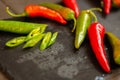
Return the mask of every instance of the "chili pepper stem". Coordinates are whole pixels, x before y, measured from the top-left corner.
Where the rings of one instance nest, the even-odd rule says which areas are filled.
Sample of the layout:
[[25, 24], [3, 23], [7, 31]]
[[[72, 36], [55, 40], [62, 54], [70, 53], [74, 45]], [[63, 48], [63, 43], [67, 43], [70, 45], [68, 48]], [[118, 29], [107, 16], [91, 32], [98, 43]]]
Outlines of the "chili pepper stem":
[[96, 10], [101, 12], [103, 10], [100, 8], [92, 8], [88, 10], [95, 11], [96, 11]]
[[77, 19], [73, 18], [74, 24], [74, 26], [71, 32], [74, 32], [76, 27], [76, 20]]
[[93, 22], [98, 22], [98, 20], [95, 14], [91, 11], [88, 12], [93, 16], [95, 21]]
[[95, 11], [96, 11], [96, 10], [101, 12], [103, 10], [100, 8], [92, 8], [87, 11], [94, 17], [96, 23], [97, 22], [98, 22], [96, 15], [92, 12]]
[[9, 7], [6, 7], [6, 12], [10, 15], [14, 17], [23, 17], [27, 15], [27, 13], [25, 12], [20, 14], [16, 14], [12, 13], [9, 9]]
[[[100, 11], [101, 13], [102, 9], [100, 8], [92, 8], [86, 11], [91, 14], [94, 18], [95, 21], [93, 22], [98, 22], [96, 15], [92, 12], [95, 11]], [[74, 32], [76, 28], [76, 20], [77, 19], [73, 18], [74, 22], [74, 26], [71, 32]]]

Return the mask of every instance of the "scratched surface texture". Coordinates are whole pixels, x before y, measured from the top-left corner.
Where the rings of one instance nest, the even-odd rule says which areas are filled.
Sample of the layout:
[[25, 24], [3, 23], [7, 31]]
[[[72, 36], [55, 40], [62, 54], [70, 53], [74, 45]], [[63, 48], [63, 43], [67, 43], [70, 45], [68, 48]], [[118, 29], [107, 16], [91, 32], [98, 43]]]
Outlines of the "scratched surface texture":
[[[111, 67], [111, 73], [108, 74], [103, 71], [100, 67], [93, 53], [89, 43], [89, 39], [87, 37], [80, 48], [81, 49], [75, 50], [73, 45], [74, 39], [74, 33], [71, 33], [71, 28], [69, 27], [73, 26], [72, 21], [69, 21], [67, 25], [62, 25], [54, 21], [43, 18], [14, 18], [8, 15], [5, 10], [5, 7], [8, 6], [10, 7], [12, 12], [16, 13], [20, 13], [24, 11], [24, 7], [28, 4], [38, 4], [44, 2], [62, 3], [61, 2], [61, 0], [0, 0], [0, 19], [7, 19], [20, 21], [38, 23], [43, 23], [48, 24], [48, 26], [46, 30], [46, 32], [48, 31], [55, 32], [55, 31], [59, 32], [58, 38], [54, 44], [45, 50], [40, 52], [39, 48], [39, 44], [32, 48], [28, 49], [22, 49], [23, 44], [15, 48], [8, 48], [5, 46], [5, 42], [15, 37], [21, 35], [3, 32], [0, 31], [0, 66], [4, 71], [6, 74], [10, 76], [10, 80], [120, 80], [120, 70], [119, 66], [114, 66], [116, 65], [112, 63], [111, 55], [109, 50], [107, 46], [106, 45], [105, 49], [109, 58], [110, 63]], [[97, 12], [95, 12], [98, 18], [99, 22], [105, 26], [106, 30], [106, 31], [110, 31], [116, 35], [120, 38], [120, 10], [116, 10], [112, 9], [110, 14], [107, 16], [103, 15], [103, 13]], [[77, 0], [77, 2], [80, 8], [80, 10], [93, 8], [94, 7], [100, 7], [99, 1], [97, 0]], [[107, 45], [107, 42], [104, 43]]]

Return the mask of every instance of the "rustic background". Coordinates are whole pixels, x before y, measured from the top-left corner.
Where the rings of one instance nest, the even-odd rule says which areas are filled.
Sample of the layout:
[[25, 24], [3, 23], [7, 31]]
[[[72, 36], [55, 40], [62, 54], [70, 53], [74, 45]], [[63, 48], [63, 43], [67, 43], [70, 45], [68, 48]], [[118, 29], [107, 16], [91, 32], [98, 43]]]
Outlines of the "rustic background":
[[[38, 4], [44, 2], [49, 2], [58, 3], [62, 4], [61, 0], [0, 0], [0, 18], [1, 20], [5, 19], [10, 20], [14, 20], [27, 22], [38, 23], [43, 23], [48, 24], [48, 28], [47, 28], [46, 32], [49, 31], [53, 32], [58, 31], [59, 33], [56, 43], [47, 49], [43, 51], [39, 51], [39, 44], [34, 47], [29, 49], [23, 50], [22, 47], [23, 45], [19, 46], [15, 48], [8, 48], [5, 46], [5, 42], [15, 37], [21, 35], [3, 32], [0, 32], [0, 68], [2, 73], [0, 73], [0, 80], [3, 80], [1, 79], [6, 77], [2, 76], [1, 78], [1, 74], [5, 74], [8, 79], [4, 79], [7, 80], [104, 80], [102, 79], [109, 80], [120, 80], [120, 68], [113, 63], [111, 55], [111, 50], [109, 50], [108, 42], [106, 40], [105, 43], [106, 47], [105, 48], [106, 51], [110, 62], [111, 68], [111, 73], [108, 74], [103, 71], [100, 67], [96, 59], [93, 54], [92, 50], [90, 46], [88, 37], [86, 37], [86, 38], [79, 50], [75, 50], [73, 45], [74, 39], [74, 33], [70, 32], [72, 25], [73, 27], [73, 22], [69, 21], [67, 25], [62, 25], [54, 21], [43, 18], [14, 18], [8, 15], [5, 10], [6, 6], [9, 6], [12, 12], [16, 13], [20, 13], [24, 11], [24, 7], [28, 4]], [[109, 31], [113, 33], [120, 38], [120, 27], [119, 29], [120, 21], [120, 9], [112, 9], [110, 14], [106, 16], [102, 13], [98, 12], [95, 12], [98, 18], [99, 22], [105, 26], [107, 32], [108, 31]], [[101, 7], [100, 2], [101, 1], [95, 0], [77, 0], [80, 10], [89, 9], [95, 7]]]

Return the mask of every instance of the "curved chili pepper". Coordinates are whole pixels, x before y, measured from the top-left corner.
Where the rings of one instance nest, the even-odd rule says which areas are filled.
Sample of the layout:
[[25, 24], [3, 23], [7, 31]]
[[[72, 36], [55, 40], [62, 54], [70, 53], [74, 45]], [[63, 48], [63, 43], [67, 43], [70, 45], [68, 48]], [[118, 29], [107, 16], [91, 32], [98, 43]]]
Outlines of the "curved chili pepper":
[[113, 58], [116, 64], [120, 65], [120, 42], [119, 38], [110, 32], [106, 32], [107, 38], [108, 39], [113, 50]]
[[48, 25], [44, 24], [30, 23], [26, 22], [12, 21], [4, 20], [0, 20], [0, 31], [10, 32], [14, 33], [23, 34], [28, 34], [29, 33], [34, 29], [39, 27], [40, 28], [40, 32], [43, 33], [46, 28], [46, 26]]
[[73, 10], [75, 13], [76, 18], [77, 18], [80, 12], [80, 10], [76, 1], [77, 0], [62, 0], [65, 5]]
[[104, 49], [104, 42], [103, 41], [105, 30], [104, 26], [97, 22], [93, 22], [88, 29], [88, 34], [91, 46], [96, 57], [99, 63], [105, 72], [109, 73], [110, 71], [110, 67], [108, 61], [106, 57], [106, 53]]
[[24, 36], [20, 36], [22, 37], [17, 37], [12, 39], [8, 41], [7, 41], [5, 45], [9, 47], [15, 47], [25, 42], [25, 38], [27, 37]]
[[74, 20], [74, 26], [76, 26], [76, 20], [74, 11], [71, 9], [58, 4], [56, 4], [47, 2], [45, 3], [41, 3], [40, 5], [47, 7], [56, 11], [60, 13], [64, 19], [68, 21], [73, 20]]
[[[87, 30], [92, 21], [92, 17], [95, 17], [94, 13], [93, 14], [92, 10], [100, 10], [101, 12], [101, 9], [99, 8], [93, 8], [95, 9], [91, 8], [93, 9], [85, 10], [81, 11], [81, 12], [78, 17], [77, 20], [76, 27], [73, 28], [72, 33], [76, 28], [75, 37], [75, 48], [78, 49], [84, 40], [87, 32]], [[95, 19], [96, 19], [97, 18], [95, 18]]]
[[111, 13], [110, 12], [112, 2], [111, 4], [111, 2], [113, 1], [109, 0], [103, 0], [103, 4], [104, 12], [107, 14]]
[[8, 6], [7, 9], [8, 14], [14, 17], [24, 17], [26, 16], [29, 17], [27, 16], [32, 17], [42, 17], [47, 18], [53, 20], [54, 20], [60, 23], [65, 24], [67, 23], [59, 13], [55, 11], [39, 5], [27, 5], [25, 8], [25, 12], [24, 12], [20, 14], [14, 14], [10, 12]]
[[32, 47], [36, 45], [41, 39], [42, 41], [42, 39], [44, 35], [45, 34], [38, 33], [40, 34], [38, 34], [30, 39], [30, 41], [29, 39], [23, 47], [24, 48]]
[[120, 6], [120, 0], [112, 0], [112, 7], [114, 7], [119, 8]]

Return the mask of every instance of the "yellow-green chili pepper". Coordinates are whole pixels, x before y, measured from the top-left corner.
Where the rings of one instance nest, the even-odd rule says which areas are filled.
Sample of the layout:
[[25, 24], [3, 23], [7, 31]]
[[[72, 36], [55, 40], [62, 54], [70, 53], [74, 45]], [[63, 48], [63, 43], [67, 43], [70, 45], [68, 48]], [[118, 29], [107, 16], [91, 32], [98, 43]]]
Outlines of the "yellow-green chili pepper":
[[94, 17], [95, 21], [97, 21], [97, 19], [95, 15], [92, 11], [93, 10], [97, 10], [101, 11], [101, 9], [99, 8], [91, 8], [93, 9], [85, 10], [81, 11], [81, 12], [78, 17], [77, 19], [76, 26], [77, 27], [74, 27], [72, 32], [74, 32], [75, 28], [76, 29], [75, 34], [75, 48], [78, 49], [84, 40], [87, 32], [87, 30], [92, 21], [92, 17]]
[[120, 65], [120, 42], [119, 38], [110, 32], [106, 32], [107, 38], [109, 41], [113, 50], [113, 58], [116, 64]]
[[27, 35], [26, 40], [26, 41], [30, 40], [32, 38], [37, 35], [41, 33], [40, 28], [41, 27], [39, 27], [34, 29]]
[[0, 31], [10, 32], [14, 33], [23, 34], [27, 34], [33, 30], [34, 29], [38, 27], [40, 27], [41, 33], [45, 31], [43, 30], [45, 30], [47, 25], [45, 24], [29, 23], [27, 22], [14, 21], [6, 20], [0, 20]]
[[40, 45], [40, 50], [43, 50], [47, 48], [49, 43], [51, 39], [52, 33], [51, 32], [47, 32], [44, 37]]
[[43, 3], [42, 3], [39, 5], [47, 7], [56, 11], [60, 13], [64, 19], [68, 21], [73, 20], [74, 20], [74, 26], [76, 26], [76, 21], [75, 14], [73, 10], [67, 7], [65, 7], [61, 5], [47, 2]]
[[38, 34], [30, 39], [30, 41], [29, 39], [23, 47], [24, 48], [32, 47], [36, 45], [41, 39], [42, 41], [42, 39], [44, 35], [45, 34], [38, 33], [40, 34]]
[[57, 32], [53, 33], [53, 34], [48, 45], [49, 46], [51, 46], [56, 40], [58, 33], [59, 32]]
[[7, 42], [6, 43], [5, 45], [9, 47], [15, 47], [25, 42], [26, 37], [24, 36], [20, 36], [22, 37], [17, 37], [12, 39]]

